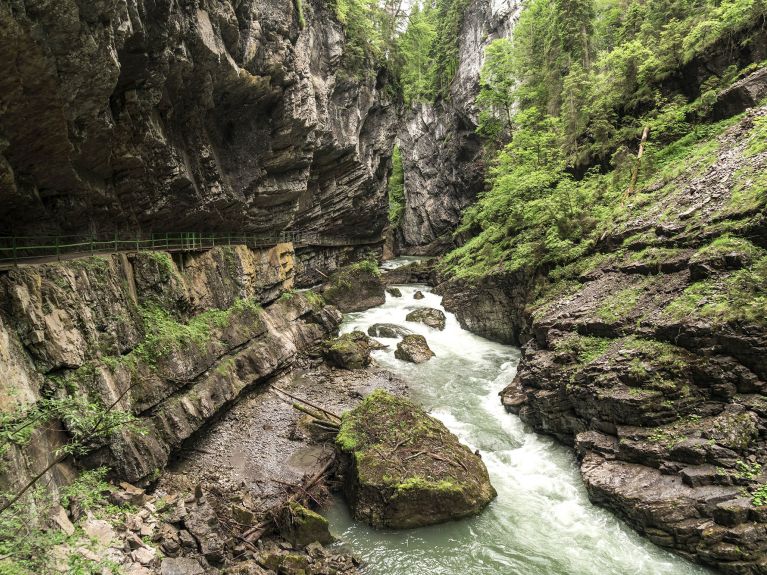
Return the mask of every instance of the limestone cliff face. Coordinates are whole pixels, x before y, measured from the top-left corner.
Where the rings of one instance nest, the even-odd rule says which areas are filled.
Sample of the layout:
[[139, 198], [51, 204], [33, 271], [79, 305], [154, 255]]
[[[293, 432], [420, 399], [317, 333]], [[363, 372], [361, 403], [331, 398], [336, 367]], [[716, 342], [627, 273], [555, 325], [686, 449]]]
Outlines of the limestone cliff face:
[[459, 65], [450, 89], [449, 97], [432, 104], [417, 104], [407, 112], [398, 135], [400, 141], [405, 179], [406, 204], [401, 223], [395, 232], [395, 248], [404, 253], [440, 254], [453, 245], [451, 234], [461, 220], [463, 210], [475, 200], [478, 193], [483, 189], [485, 172], [481, 140], [475, 132], [477, 125], [477, 112], [475, 101], [479, 91], [479, 79], [484, 57], [484, 48], [494, 39], [510, 36], [521, 8], [521, 2], [514, 0], [474, 0], [466, 9], [459, 37]]
[[63, 0], [51, 3], [17, 0], [0, 3], [0, 203], [1, 234], [108, 233], [115, 231], [231, 230], [270, 231], [296, 227], [378, 240], [385, 221], [385, 191], [396, 113], [385, 91], [386, 78], [374, 69], [353, 77], [339, 70], [345, 45], [344, 32], [322, 0], [303, 0], [303, 26], [293, 0], [158, 0]]
[[[86, 396], [93, 402], [133, 413], [138, 417], [142, 434], [126, 429], [96, 443], [85, 464], [107, 464], [128, 481], [140, 480], [163, 468], [173, 450], [238, 398], [243, 392], [290, 367], [300, 353], [334, 333], [341, 313], [299, 293], [279, 297], [295, 281], [293, 245], [283, 244], [268, 250], [252, 250], [245, 247], [217, 248], [204, 253], [174, 257], [161, 252], [95, 257], [16, 269], [0, 277], [0, 398], [3, 413], [25, 412], [42, 397], [57, 397], [68, 393]], [[11, 447], [0, 480], [1, 485], [17, 485], [46, 467], [69, 432], [66, 422], [40, 431], [26, 444]], [[65, 464], [50, 471], [54, 483], [65, 480], [70, 472]]]

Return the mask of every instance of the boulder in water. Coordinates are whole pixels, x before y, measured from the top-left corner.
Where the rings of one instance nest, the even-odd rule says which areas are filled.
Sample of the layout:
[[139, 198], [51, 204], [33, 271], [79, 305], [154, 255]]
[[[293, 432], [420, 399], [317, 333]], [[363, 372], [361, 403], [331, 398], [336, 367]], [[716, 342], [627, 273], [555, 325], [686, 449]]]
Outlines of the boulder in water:
[[412, 331], [404, 327], [394, 324], [386, 324], [378, 323], [369, 327], [367, 332], [369, 336], [394, 339], [403, 337], [412, 334]]
[[390, 288], [386, 288], [386, 292], [394, 297], [398, 297], [396, 298], [402, 297], [402, 294], [400, 289], [395, 287], [388, 287]]
[[394, 355], [398, 359], [418, 364], [423, 363], [431, 359], [435, 355], [429, 347], [425, 338], [422, 335], [412, 334], [404, 337], [397, 345]]
[[394, 396], [382, 390], [376, 390], [357, 407], [344, 415], [336, 443], [346, 457], [348, 468], [345, 473], [344, 490], [355, 519], [364, 521], [377, 528], [415, 528], [470, 516], [480, 513], [497, 494], [490, 483], [487, 470], [481, 458], [464, 445], [439, 421], [408, 400]]
[[371, 364], [371, 351], [378, 349], [382, 349], [386, 347], [372, 339], [360, 331], [354, 331], [325, 342], [323, 349], [323, 354], [327, 361], [333, 365], [345, 369], [361, 369]]
[[336, 307], [344, 313], [362, 311], [385, 303], [385, 292], [376, 261], [366, 260], [343, 268], [331, 275], [330, 281], [323, 287], [322, 294], [326, 302]]
[[421, 300], [425, 298], [424, 293], [423, 295], [422, 291], [419, 290], [414, 293], [413, 298], [417, 300]]
[[419, 322], [438, 330], [444, 330], [446, 322], [446, 316], [442, 311], [432, 308], [420, 308], [406, 315], [406, 321]]

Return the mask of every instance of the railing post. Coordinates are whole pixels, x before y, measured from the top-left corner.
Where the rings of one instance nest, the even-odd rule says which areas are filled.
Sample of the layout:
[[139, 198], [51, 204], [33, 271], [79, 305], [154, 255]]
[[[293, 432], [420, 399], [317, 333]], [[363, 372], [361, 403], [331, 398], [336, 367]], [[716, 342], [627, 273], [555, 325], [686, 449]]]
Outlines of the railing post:
[[12, 244], [13, 257], [14, 263], [17, 261], [17, 247], [16, 243], [17, 241], [16, 237], [13, 237]]
[[114, 252], [118, 252], [118, 236], [117, 232], [115, 232], [114, 237]]
[[60, 237], [56, 236], [56, 244], [55, 242], [56, 254], [57, 260], [60, 261], [60, 253], [59, 242], [59, 238]]

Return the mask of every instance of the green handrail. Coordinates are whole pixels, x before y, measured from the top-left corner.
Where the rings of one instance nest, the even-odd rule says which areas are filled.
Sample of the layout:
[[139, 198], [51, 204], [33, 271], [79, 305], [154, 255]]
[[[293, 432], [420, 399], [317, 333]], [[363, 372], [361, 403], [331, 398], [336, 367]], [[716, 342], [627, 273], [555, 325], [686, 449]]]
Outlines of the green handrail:
[[295, 248], [308, 247], [325, 247], [363, 245], [370, 245], [381, 242], [381, 238], [348, 238], [323, 236], [316, 232], [310, 231], [291, 230], [279, 233], [264, 234], [229, 232], [172, 232], [139, 234], [123, 237], [116, 233], [108, 237], [64, 235], [20, 236], [0, 236], [0, 267], [38, 260], [52, 259], [59, 260], [64, 256], [71, 257], [124, 252], [157, 251], [183, 252], [208, 250], [217, 246], [245, 245], [252, 248], [272, 247], [280, 243], [292, 242]]

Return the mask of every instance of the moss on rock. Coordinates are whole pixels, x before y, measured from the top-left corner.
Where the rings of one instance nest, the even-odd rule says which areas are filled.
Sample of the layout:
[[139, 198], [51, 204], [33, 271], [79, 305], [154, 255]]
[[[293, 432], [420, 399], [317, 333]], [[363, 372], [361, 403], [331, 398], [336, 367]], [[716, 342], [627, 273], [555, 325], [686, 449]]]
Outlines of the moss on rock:
[[349, 466], [345, 482], [345, 493], [355, 518], [380, 528], [411, 528], [434, 524], [477, 514], [496, 496], [481, 458], [466, 447], [440, 422], [409, 401], [377, 389], [355, 409], [345, 414], [336, 442], [342, 453], [346, 454]]

